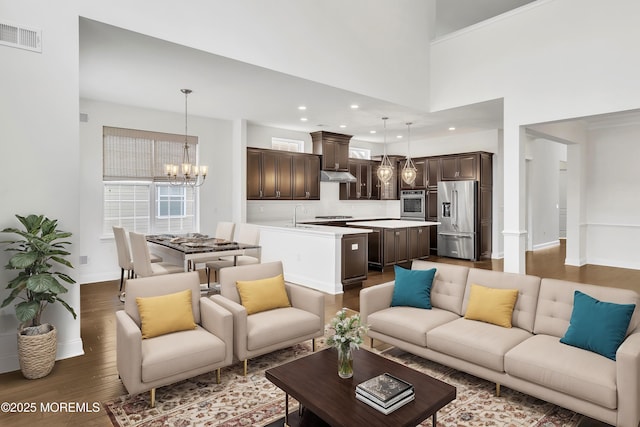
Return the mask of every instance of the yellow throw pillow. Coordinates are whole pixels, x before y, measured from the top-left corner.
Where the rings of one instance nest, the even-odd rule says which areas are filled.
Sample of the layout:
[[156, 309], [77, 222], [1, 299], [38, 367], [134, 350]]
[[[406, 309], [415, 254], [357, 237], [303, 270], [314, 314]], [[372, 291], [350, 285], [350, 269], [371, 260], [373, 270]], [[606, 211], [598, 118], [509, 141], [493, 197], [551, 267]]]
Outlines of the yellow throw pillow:
[[150, 338], [174, 332], [195, 329], [196, 325], [193, 314], [192, 307], [192, 293], [190, 289], [176, 293], [159, 296], [142, 298], [137, 296], [136, 301], [141, 320], [142, 339]]
[[286, 290], [283, 275], [281, 274], [277, 276], [253, 281], [237, 281], [236, 286], [240, 296], [241, 302], [249, 315], [260, 312], [277, 308], [291, 307]]
[[514, 307], [517, 299], [518, 293], [518, 289], [501, 289], [485, 287], [475, 284], [471, 284], [468, 306], [464, 318], [472, 320], [477, 320], [508, 328], [512, 327], [511, 319]]

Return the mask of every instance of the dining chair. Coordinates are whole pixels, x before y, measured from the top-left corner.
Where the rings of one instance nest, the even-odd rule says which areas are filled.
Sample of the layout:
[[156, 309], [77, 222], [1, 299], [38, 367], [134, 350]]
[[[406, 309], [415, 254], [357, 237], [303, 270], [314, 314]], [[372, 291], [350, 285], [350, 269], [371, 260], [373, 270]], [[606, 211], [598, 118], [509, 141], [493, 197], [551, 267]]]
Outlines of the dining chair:
[[[120, 287], [119, 292], [122, 292], [124, 283], [124, 273], [127, 272], [127, 279], [132, 279], [134, 276], [134, 267], [129, 242], [126, 230], [122, 227], [112, 226], [117, 250], [118, 262], [121, 269]], [[162, 262], [162, 258], [154, 254], [150, 253], [150, 262], [153, 263]]]
[[165, 262], [151, 263], [149, 247], [144, 234], [133, 232], [128, 233], [130, 237], [133, 259], [133, 264], [136, 277], [146, 277], [184, 272], [185, 271], [183, 266]]
[[[220, 268], [256, 264], [260, 263], [260, 249], [247, 249], [244, 255], [232, 256], [223, 256], [216, 260], [207, 262], [206, 267], [207, 283], [210, 288], [211, 279], [211, 270], [214, 270], [215, 274], [214, 279], [217, 279]], [[244, 223], [237, 225], [234, 241], [240, 243], [255, 245], [259, 245], [260, 235], [260, 231], [257, 226]]]
[[[232, 241], [234, 233], [235, 227], [235, 223], [223, 221], [219, 221], [217, 224], [215, 233], [213, 237], [217, 239], [220, 239], [228, 241]], [[194, 269], [197, 269], [198, 264], [205, 264], [210, 261], [215, 261], [219, 259], [219, 256], [208, 258], [200, 258], [196, 264], [194, 265]], [[206, 271], [206, 265], [205, 268]]]

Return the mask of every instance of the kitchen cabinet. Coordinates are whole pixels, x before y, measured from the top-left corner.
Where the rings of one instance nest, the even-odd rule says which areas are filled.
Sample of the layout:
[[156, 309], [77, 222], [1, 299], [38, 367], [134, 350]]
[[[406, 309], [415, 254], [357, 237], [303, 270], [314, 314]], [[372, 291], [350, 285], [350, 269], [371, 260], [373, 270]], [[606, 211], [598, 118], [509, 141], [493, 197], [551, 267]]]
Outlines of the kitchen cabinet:
[[350, 234], [342, 236], [342, 271], [341, 276], [342, 284], [346, 286], [353, 285], [359, 285], [362, 281], [367, 279], [368, 269], [368, 237], [366, 233], [361, 234]]
[[247, 200], [267, 200], [320, 199], [319, 157], [314, 155], [299, 153], [292, 153], [283, 151], [252, 148], [247, 148]]
[[377, 171], [382, 161], [376, 161], [372, 162], [372, 173], [371, 171], [373, 189], [374, 199], [385, 200], [398, 200], [399, 198], [398, 185], [398, 163], [401, 157], [388, 156], [394, 170], [391, 179], [385, 184], [380, 181], [377, 176]]
[[[340, 200], [367, 200], [377, 198], [377, 192], [372, 185], [373, 178], [372, 174], [373, 168], [373, 162], [368, 160], [358, 160], [350, 159], [348, 171], [356, 178], [356, 182], [340, 183], [340, 191], [339, 196]], [[374, 177], [377, 181], [377, 176]]]
[[383, 248], [383, 266], [393, 265], [406, 262], [409, 260], [408, 246], [408, 228], [395, 228], [389, 229], [385, 228], [383, 231], [383, 240], [382, 244]]
[[313, 147], [313, 153], [322, 155], [321, 168], [327, 171], [349, 171], [349, 142], [352, 136], [323, 131], [311, 132]]
[[465, 154], [445, 156], [441, 157], [440, 162], [441, 181], [454, 180], [475, 180], [479, 177], [477, 172], [478, 164], [478, 155], [474, 153]]
[[293, 200], [320, 200], [320, 157], [313, 155], [293, 155]]
[[409, 259], [416, 259], [427, 258], [430, 254], [430, 236], [430, 229], [433, 227], [427, 226], [421, 227], [408, 228], [409, 238], [408, 236], [409, 254]]
[[427, 175], [426, 171], [427, 159], [425, 158], [416, 158], [412, 159], [414, 164], [416, 168], [416, 178], [413, 184], [409, 185], [402, 180], [401, 175], [402, 170], [406, 162], [406, 158], [398, 163], [398, 177], [400, 188], [400, 190], [422, 189], [426, 189], [426, 179]]

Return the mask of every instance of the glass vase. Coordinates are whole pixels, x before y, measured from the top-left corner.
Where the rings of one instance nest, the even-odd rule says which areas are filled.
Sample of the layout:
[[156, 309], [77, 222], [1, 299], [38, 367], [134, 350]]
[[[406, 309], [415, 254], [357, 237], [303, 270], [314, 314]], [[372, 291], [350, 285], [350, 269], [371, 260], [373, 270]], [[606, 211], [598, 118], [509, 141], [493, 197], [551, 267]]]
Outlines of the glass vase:
[[342, 345], [337, 348], [338, 352], [338, 375], [342, 378], [351, 378], [353, 375], [353, 362], [352, 351], [350, 346], [343, 347]]

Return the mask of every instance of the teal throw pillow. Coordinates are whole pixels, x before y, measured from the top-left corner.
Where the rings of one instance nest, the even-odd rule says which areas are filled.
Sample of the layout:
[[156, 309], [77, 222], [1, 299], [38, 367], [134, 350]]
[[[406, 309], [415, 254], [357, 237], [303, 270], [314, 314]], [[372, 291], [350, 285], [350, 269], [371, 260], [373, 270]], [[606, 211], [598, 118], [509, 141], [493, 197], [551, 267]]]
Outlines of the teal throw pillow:
[[616, 351], [625, 338], [630, 321], [635, 308], [635, 304], [619, 304], [600, 301], [588, 295], [576, 290], [574, 294], [574, 304], [569, 327], [565, 334], [560, 340], [560, 342], [600, 354], [612, 360], [616, 360]]
[[434, 277], [436, 272], [435, 268], [427, 270], [409, 270], [396, 265], [394, 266], [395, 276], [395, 282], [391, 306], [407, 306], [428, 309], [432, 309], [430, 295]]

